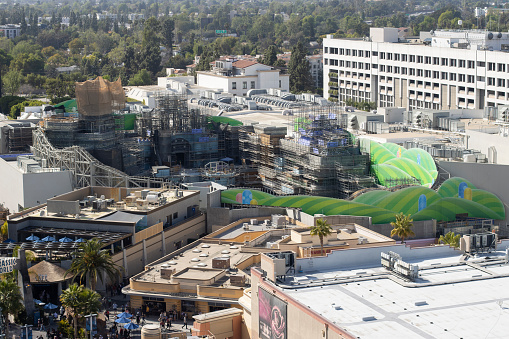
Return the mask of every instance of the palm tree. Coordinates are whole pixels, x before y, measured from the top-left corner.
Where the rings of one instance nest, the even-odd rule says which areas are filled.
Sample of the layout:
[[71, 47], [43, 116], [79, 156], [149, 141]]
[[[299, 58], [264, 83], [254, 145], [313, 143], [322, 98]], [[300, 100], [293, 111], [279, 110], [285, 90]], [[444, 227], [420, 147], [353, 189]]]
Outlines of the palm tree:
[[69, 288], [63, 291], [60, 297], [60, 301], [69, 314], [71, 314], [73, 319], [74, 334], [74, 338], [78, 338], [78, 322], [80, 317], [97, 312], [98, 312], [101, 306], [100, 295], [96, 292], [77, 284], [71, 284]]
[[5, 221], [0, 228], [0, 233], [2, 240], [3, 241], [7, 239], [8, 237], [8, 223], [9, 222]]
[[[29, 262], [33, 262], [37, 260], [37, 256], [36, 256], [35, 252], [34, 252], [30, 250], [25, 250], [25, 255], [27, 263]], [[18, 253], [21, 246], [18, 245], [14, 247], [12, 256], [16, 258], [18, 257]]]
[[106, 273], [111, 280], [115, 280], [116, 277], [120, 276], [120, 267], [114, 263], [108, 250], [102, 249], [103, 243], [98, 239], [95, 238], [80, 244], [78, 250], [74, 253], [75, 257], [65, 275], [73, 275], [73, 281], [78, 276], [81, 284], [88, 276], [89, 287], [93, 290], [95, 290], [98, 277], [103, 283], [103, 273]]
[[[9, 314], [16, 315], [24, 309], [23, 299], [19, 288], [15, 280], [11, 278], [7, 278], [0, 281], [0, 305], [4, 319], [7, 319]], [[9, 326], [6, 326], [6, 338], [9, 337], [8, 330]]]
[[455, 233], [451, 231], [444, 235], [446, 236], [442, 235], [440, 236], [439, 241], [440, 242], [447, 245], [453, 246], [454, 248], [458, 248], [460, 245], [460, 241], [461, 235], [459, 234], [455, 235]]
[[398, 236], [401, 240], [402, 243], [404, 243], [404, 239], [411, 236], [415, 236], [415, 234], [412, 230], [413, 224], [413, 219], [410, 218], [410, 215], [405, 215], [402, 213], [396, 215], [396, 221], [390, 223], [393, 227], [390, 233], [391, 237]]
[[318, 219], [315, 226], [311, 226], [310, 230], [310, 234], [313, 236], [318, 236], [320, 240], [321, 250], [322, 256], [324, 256], [323, 239], [327, 236], [331, 234], [332, 230], [332, 229], [326, 220], [320, 219]]

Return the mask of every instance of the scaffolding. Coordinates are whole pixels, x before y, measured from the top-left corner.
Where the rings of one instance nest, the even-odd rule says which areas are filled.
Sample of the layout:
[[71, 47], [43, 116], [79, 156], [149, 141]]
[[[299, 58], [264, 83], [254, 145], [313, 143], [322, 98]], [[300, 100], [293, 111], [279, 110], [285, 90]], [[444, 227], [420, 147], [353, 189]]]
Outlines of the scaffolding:
[[7, 148], [7, 153], [23, 153], [28, 152], [30, 147], [32, 144], [32, 131], [37, 127], [30, 123], [18, 123], [20, 124], [7, 125], [5, 129], [7, 130], [7, 136], [6, 140]]
[[163, 179], [134, 176], [130, 176], [123, 172], [112, 167], [105, 165], [99, 161], [83, 148], [79, 146], [73, 146], [60, 149], [55, 148], [48, 140], [43, 130], [39, 128], [33, 131], [33, 145], [30, 149], [34, 155], [42, 159], [46, 159], [47, 167], [54, 168], [59, 168], [71, 171], [73, 175], [74, 187], [79, 188], [90, 186], [119, 187], [148, 187], [159, 188], [167, 184]]

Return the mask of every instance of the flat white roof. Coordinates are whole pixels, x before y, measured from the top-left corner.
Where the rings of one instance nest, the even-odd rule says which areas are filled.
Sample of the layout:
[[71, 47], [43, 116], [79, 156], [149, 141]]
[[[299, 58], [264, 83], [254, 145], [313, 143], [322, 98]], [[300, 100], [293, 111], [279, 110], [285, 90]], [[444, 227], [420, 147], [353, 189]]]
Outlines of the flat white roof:
[[[421, 271], [417, 284], [435, 283], [431, 286], [408, 287], [391, 279], [378, 279], [366, 277], [366, 274], [381, 273], [385, 270], [380, 267], [364, 268], [352, 271], [330, 271], [297, 277], [298, 281], [346, 276], [364, 275], [356, 279], [341, 283], [297, 289], [284, 289], [286, 293], [359, 338], [507, 338], [509, 331], [509, 276], [478, 280], [483, 277], [509, 274], [509, 267], [500, 260], [485, 262], [484, 258], [467, 261], [481, 264], [481, 269], [462, 264], [459, 256], [420, 261], [418, 265], [427, 269]], [[489, 254], [492, 258], [498, 255], [498, 259], [502, 259], [503, 252]], [[470, 280], [465, 282], [453, 282], [461, 279]]]

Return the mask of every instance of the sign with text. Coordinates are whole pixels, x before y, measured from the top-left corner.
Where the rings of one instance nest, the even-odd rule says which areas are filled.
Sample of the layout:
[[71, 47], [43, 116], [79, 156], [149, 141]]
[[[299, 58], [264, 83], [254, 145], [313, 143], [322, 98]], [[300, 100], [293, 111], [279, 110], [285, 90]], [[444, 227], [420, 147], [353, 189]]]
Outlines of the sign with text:
[[216, 30], [216, 32], [215, 30], [216, 34], [227, 34], [227, 30]]
[[17, 258], [7, 257], [0, 257], [0, 272], [1, 274], [5, 273], [9, 273], [18, 268], [18, 260]]

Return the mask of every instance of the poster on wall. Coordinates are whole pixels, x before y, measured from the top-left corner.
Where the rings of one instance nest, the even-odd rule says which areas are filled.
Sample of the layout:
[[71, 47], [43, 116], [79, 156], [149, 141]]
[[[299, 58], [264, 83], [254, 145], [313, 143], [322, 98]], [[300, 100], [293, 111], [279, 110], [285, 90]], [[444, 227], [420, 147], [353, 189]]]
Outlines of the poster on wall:
[[259, 304], [259, 337], [262, 339], [287, 339], [287, 303], [267, 292], [259, 286], [258, 292]]

